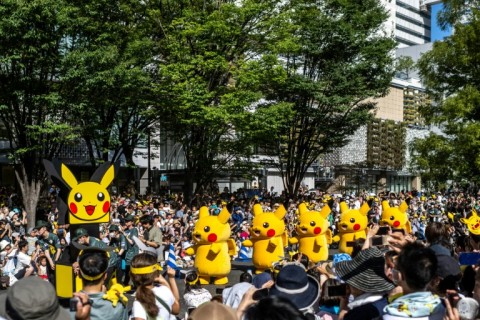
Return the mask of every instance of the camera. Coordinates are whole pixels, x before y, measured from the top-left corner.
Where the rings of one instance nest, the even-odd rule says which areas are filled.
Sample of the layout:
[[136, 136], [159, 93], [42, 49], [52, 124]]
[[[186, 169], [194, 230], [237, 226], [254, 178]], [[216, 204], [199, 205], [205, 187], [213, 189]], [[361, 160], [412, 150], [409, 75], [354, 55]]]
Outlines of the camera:
[[388, 235], [388, 233], [390, 230], [389, 226], [382, 226], [381, 228], [380, 226], [376, 234], [378, 236], [384, 235]]
[[330, 286], [327, 289], [327, 295], [330, 297], [341, 297], [346, 296], [346, 284], [340, 284], [342, 285]]
[[71, 312], [76, 312], [77, 310], [77, 304], [79, 300], [78, 298], [71, 298], [69, 302], [69, 307]]
[[387, 236], [381, 235], [383, 236], [377, 236], [370, 238], [370, 246], [384, 246], [388, 245], [388, 236]]

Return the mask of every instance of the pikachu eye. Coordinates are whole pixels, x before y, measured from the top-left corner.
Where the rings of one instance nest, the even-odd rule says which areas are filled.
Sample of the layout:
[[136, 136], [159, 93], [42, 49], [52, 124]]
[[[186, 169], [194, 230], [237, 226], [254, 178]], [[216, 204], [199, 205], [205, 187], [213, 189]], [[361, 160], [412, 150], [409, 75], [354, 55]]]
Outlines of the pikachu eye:
[[391, 216], [390, 219], [391, 220], [393, 221], [394, 220], [394, 216]]
[[208, 226], [204, 227], [204, 231], [207, 232], [211, 231], [210, 230], [210, 228], [211, 227]]
[[74, 197], [75, 201], [77, 202], [81, 202], [82, 200], [82, 194], [80, 193], [76, 193]]
[[353, 219], [352, 217], [350, 220], [351, 223], [354, 223], [355, 221], [354, 217]]
[[105, 199], [105, 195], [101, 192], [99, 192], [97, 196], [98, 201], [104, 201]]
[[310, 226], [315, 226], [316, 225], [315, 221], [311, 221], [310, 224]]
[[263, 222], [263, 226], [264, 228], [268, 228], [269, 227], [269, 223], [265, 222], [264, 224]]

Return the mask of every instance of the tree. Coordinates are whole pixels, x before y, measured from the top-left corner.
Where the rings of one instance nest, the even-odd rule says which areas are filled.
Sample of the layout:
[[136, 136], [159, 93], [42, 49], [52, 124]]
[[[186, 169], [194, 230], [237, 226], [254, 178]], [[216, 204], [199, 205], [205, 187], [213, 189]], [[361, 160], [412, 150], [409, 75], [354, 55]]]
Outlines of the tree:
[[59, 94], [58, 77], [65, 46], [65, 2], [56, 0], [4, 0], [0, 5], [0, 70], [0, 119], [5, 127], [10, 147], [10, 157], [13, 161], [16, 177], [23, 197], [23, 201], [28, 217], [29, 228], [35, 224], [36, 209], [41, 189], [45, 180], [45, 173], [41, 162], [43, 158], [51, 159], [63, 144], [75, 138], [75, 130], [65, 123], [67, 111]]
[[148, 67], [152, 63], [155, 56], [153, 39], [149, 35], [149, 20], [145, 2], [122, 0], [114, 1], [96, 1], [72, 1], [72, 7], [69, 13], [69, 26], [68, 30], [69, 42], [68, 54], [65, 58], [62, 71], [62, 92], [69, 104], [73, 123], [82, 129], [81, 134], [87, 145], [92, 166], [96, 166], [97, 161], [117, 160], [124, 154], [128, 167], [134, 167], [134, 149], [140, 140], [145, 138], [154, 120], [148, 115], [148, 109], [152, 104], [152, 74]]
[[266, 0], [224, 1], [160, 1], [159, 9], [155, 12], [160, 32], [157, 36], [160, 53], [158, 59], [158, 76], [157, 89], [159, 109], [157, 109], [162, 128], [166, 130], [172, 139], [182, 144], [186, 159], [187, 167], [185, 173], [186, 193], [187, 199], [192, 195], [194, 182], [198, 191], [204, 189], [215, 178], [229, 172], [240, 174], [248, 167], [249, 157], [252, 152], [244, 126], [248, 117], [247, 107], [262, 97], [257, 90], [253, 89], [250, 85], [262, 70], [249, 68], [250, 62], [258, 53], [270, 32], [271, 27], [268, 23], [277, 5], [277, 1]]
[[271, 38], [269, 49], [271, 55], [279, 57], [271, 68], [272, 72], [266, 72], [261, 80], [267, 102], [257, 108], [258, 123], [270, 123], [267, 118], [270, 114], [266, 109], [281, 107], [289, 117], [279, 121], [279, 125], [264, 126], [265, 130], [259, 136], [258, 141], [272, 158], [274, 164], [282, 174], [286, 190], [291, 196], [297, 193], [307, 170], [319, 156], [344, 145], [359, 126], [364, 125], [371, 119], [375, 104], [370, 98], [379, 97], [386, 93], [393, 74], [393, 63], [392, 54], [395, 44], [392, 38], [382, 32], [387, 13], [379, 1], [375, 0], [324, 1], [320, 3], [300, 0], [290, 0], [276, 23], [276, 36]]
[[411, 158], [409, 166], [410, 171], [420, 175], [422, 179], [422, 183], [427, 186], [429, 190], [437, 190], [454, 176], [454, 168], [456, 168], [455, 162], [456, 160], [453, 156], [452, 149], [453, 149], [448, 138], [442, 135], [431, 133], [424, 139], [415, 139], [410, 147], [411, 153]]
[[[477, 1], [471, 2], [471, 10], [467, 12], [459, 10], [466, 7], [459, 7], [459, 1], [447, 1], [446, 9], [442, 14], [443, 21], [454, 26], [455, 33], [441, 42], [435, 42], [431, 51], [424, 54], [418, 63], [421, 74], [429, 94], [435, 99], [436, 103], [422, 110], [428, 123], [438, 126], [442, 129], [446, 137], [444, 143], [449, 143], [452, 153], [454, 167], [457, 178], [468, 179], [478, 182], [480, 171], [480, 52], [480, 14]], [[466, 17], [470, 20], [464, 22]], [[460, 12], [467, 13], [463, 16]]]

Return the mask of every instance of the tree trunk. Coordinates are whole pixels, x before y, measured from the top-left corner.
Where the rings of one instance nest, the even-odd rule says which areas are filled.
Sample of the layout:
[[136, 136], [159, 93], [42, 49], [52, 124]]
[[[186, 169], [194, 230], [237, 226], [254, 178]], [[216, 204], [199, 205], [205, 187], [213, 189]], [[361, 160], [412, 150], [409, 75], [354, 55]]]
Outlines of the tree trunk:
[[26, 171], [24, 165], [18, 165], [15, 170], [16, 177], [20, 187], [22, 195], [24, 208], [27, 213], [27, 228], [34, 227], [36, 220], [37, 205], [39, 200], [40, 193], [42, 186], [42, 182], [34, 179], [28, 179]]

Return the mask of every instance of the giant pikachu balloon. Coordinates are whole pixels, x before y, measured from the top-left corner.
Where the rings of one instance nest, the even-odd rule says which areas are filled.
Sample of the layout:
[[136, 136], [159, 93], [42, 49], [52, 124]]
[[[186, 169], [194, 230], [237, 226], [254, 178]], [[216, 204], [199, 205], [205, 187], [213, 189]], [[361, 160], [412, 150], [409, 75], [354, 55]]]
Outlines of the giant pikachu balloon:
[[299, 252], [308, 256], [309, 260], [315, 263], [322, 261], [327, 260], [329, 253], [328, 246], [332, 241], [332, 235], [327, 218], [331, 211], [329, 206], [325, 205], [320, 212], [307, 210], [305, 203], [301, 203], [298, 208], [299, 210], [299, 221], [296, 228], [297, 234], [295, 237], [289, 239], [290, 244], [294, 244], [299, 243]]
[[365, 202], [360, 209], [349, 209], [348, 206], [345, 202], [340, 202], [340, 220], [338, 223], [338, 228], [339, 234], [333, 237], [333, 242], [339, 242], [339, 250], [344, 253], [351, 254], [353, 250], [353, 242], [361, 238], [366, 239], [366, 231], [368, 224], [368, 213], [370, 209], [369, 205]]
[[242, 244], [246, 247], [253, 247], [252, 261], [256, 269], [256, 273], [260, 273], [267, 269], [272, 269], [274, 264], [284, 258], [284, 247], [287, 246], [288, 237], [285, 231], [285, 224], [284, 219], [286, 211], [283, 205], [280, 205], [275, 212], [264, 212], [260, 204], [255, 204], [253, 209], [254, 218], [250, 230], [250, 240], [245, 240]]
[[214, 284], [220, 285], [227, 284], [228, 280], [227, 276], [230, 272], [231, 268], [231, 261], [230, 257], [236, 254], [236, 246], [234, 240], [230, 238], [231, 233], [229, 222], [230, 215], [225, 206], [217, 217], [209, 214], [208, 208], [205, 206], [200, 208], [199, 213], [199, 218], [195, 225], [192, 235], [194, 246], [187, 248], [186, 252], [189, 256], [195, 254], [195, 258], [194, 267], [198, 270], [199, 278], [201, 284], [209, 284], [212, 277], [215, 278]]

